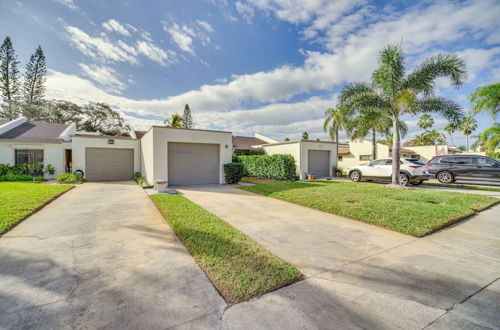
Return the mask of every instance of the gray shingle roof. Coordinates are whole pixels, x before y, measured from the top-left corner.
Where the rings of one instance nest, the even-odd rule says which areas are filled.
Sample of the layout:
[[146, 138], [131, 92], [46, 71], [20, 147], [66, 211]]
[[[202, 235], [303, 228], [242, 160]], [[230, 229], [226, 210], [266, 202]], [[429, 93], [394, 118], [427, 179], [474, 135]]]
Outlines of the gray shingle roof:
[[253, 149], [255, 149], [251, 147], [255, 145], [267, 144], [268, 142], [259, 139], [255, 137], [237, 136], [233, 136], [232, 139], [233, 145], [235, 149], [248, 150]]
[[58, 143], [63, 141], [59, 137], [69, 125], [67, 124], [55, 124], [51, 123], [31, 122], [26, 122], [0, 135], [0, 139], [20, 141], [21, 142], [37, 142]]

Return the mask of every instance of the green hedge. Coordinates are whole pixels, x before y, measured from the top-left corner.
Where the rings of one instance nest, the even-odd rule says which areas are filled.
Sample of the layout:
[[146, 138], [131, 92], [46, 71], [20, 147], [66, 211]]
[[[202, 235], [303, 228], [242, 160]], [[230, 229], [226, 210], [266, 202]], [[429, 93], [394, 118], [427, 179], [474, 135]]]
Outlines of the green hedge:
[[238, 156], [238, 160], [243, 166], [245, 176], [258, 177], [269, 179], [282, 180], [297, 180], [297, 170], [294, 157], [287, 154], [276, 154], [273, 155]]
[[64, 173], [57, 176], [57, 181], [65, 183], [79, 183], [87, 181], [84, 178], [77, 174], [71, 173]]
[[240, 163], [227, 163], [229, 164], [224, 164], [225, 180], [225, 182], [229, 184], [238, 183], [244, 175], [244, 169], [242, 164]]
[[32, 181], [34, 180], [33, 176], [29, 175], [22, 175], [12, 174], [8, 174], [6, 175], [0, 176], [0, 181], [8, 181], [12, 182], [17, 181]]

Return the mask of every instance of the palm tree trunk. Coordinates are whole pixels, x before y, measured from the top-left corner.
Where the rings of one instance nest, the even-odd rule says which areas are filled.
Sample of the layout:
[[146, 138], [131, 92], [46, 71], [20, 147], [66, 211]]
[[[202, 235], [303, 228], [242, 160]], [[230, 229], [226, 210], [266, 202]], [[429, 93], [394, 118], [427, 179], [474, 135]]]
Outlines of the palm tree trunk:
[[378, 159], [377, 158], [377, 149], [376, 136], [376, 132], [374, 128], [372, 130], [372, 160]]
[[393, 116], [393, 134], [392, 157], [392, 184], [395, 185], [399, 185], [400, 158], [400, 140], [398, 128], [398, 120], [397, 116]]
[[449, 133], [450, 139], [453, 147], [455, 147], [454, 141], [453, 140], [452, 135], [453, 134]]
[[466, 151], [469, 152], [470, 151], [469, 148], [469, 141], [468, 136], [470, 135], [466, 135]]
[[[339, 168], [338, 165], [339, 154], [338, 156], [339, 148], [339, 129], [337, 126], [335, 133], [336, 150], [336, 154], [335, 167], [337, 169]], [[336, 173], [332, 173], [333, 177], [335, 174]]]

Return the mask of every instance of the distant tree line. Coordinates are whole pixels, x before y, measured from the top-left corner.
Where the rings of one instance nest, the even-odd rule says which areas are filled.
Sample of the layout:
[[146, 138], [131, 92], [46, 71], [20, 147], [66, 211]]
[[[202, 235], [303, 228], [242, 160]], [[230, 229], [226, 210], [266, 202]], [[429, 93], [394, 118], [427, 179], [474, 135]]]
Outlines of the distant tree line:
[[38, 46], [26, 65], [25, 72], [21, 75], [18, 68], [19, 62], [13, 46], [12, 40], [7, 36], [0, 47], [0, 94], [1, 98], [0, 111], [0, 119], [12, 120], [22, 116], [26, 117], [29, 121], [67, 124], [76, 122], [78, 130], [93, 132], [98, 132], [108, 135], [129, 135], [130, 127], [118, 112], [110, 108], [110, 106], [103, 103], [96, 103], [92, 102], [82, 106], [68, 101], [58, 100], [47, 100], [45, 96], [46, 68], [46, 60], [42, 47]]

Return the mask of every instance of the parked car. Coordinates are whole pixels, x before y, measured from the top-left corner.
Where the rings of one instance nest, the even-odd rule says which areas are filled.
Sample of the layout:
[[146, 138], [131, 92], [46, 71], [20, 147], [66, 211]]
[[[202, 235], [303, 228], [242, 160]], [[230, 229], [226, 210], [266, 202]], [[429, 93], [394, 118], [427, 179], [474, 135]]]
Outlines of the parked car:
[[431, 175], [435, 176], [441, 183], [453, 183], [456, 179], [471, 180], [500, 181], [500, 163], [499, 161], [489, 157], [478, 155], [446, 155], [433, 157], [428, 163], [427, 166]]
[[[373, 181], [391, 181], [392, 173], [392, 159], [388, 158], [384, 158], [375, 160], [365, 165], [361, 165], [350, 168], [347, 171], [349, 178], [354, 182], [358, 182], [362, 180]], [[409, 158], [400, 159], [400, 170], [399, 183], [402, 185], [418, 185], [429, 179], [430, 177], [426, 164], [423, 163], [418, 160]]]

